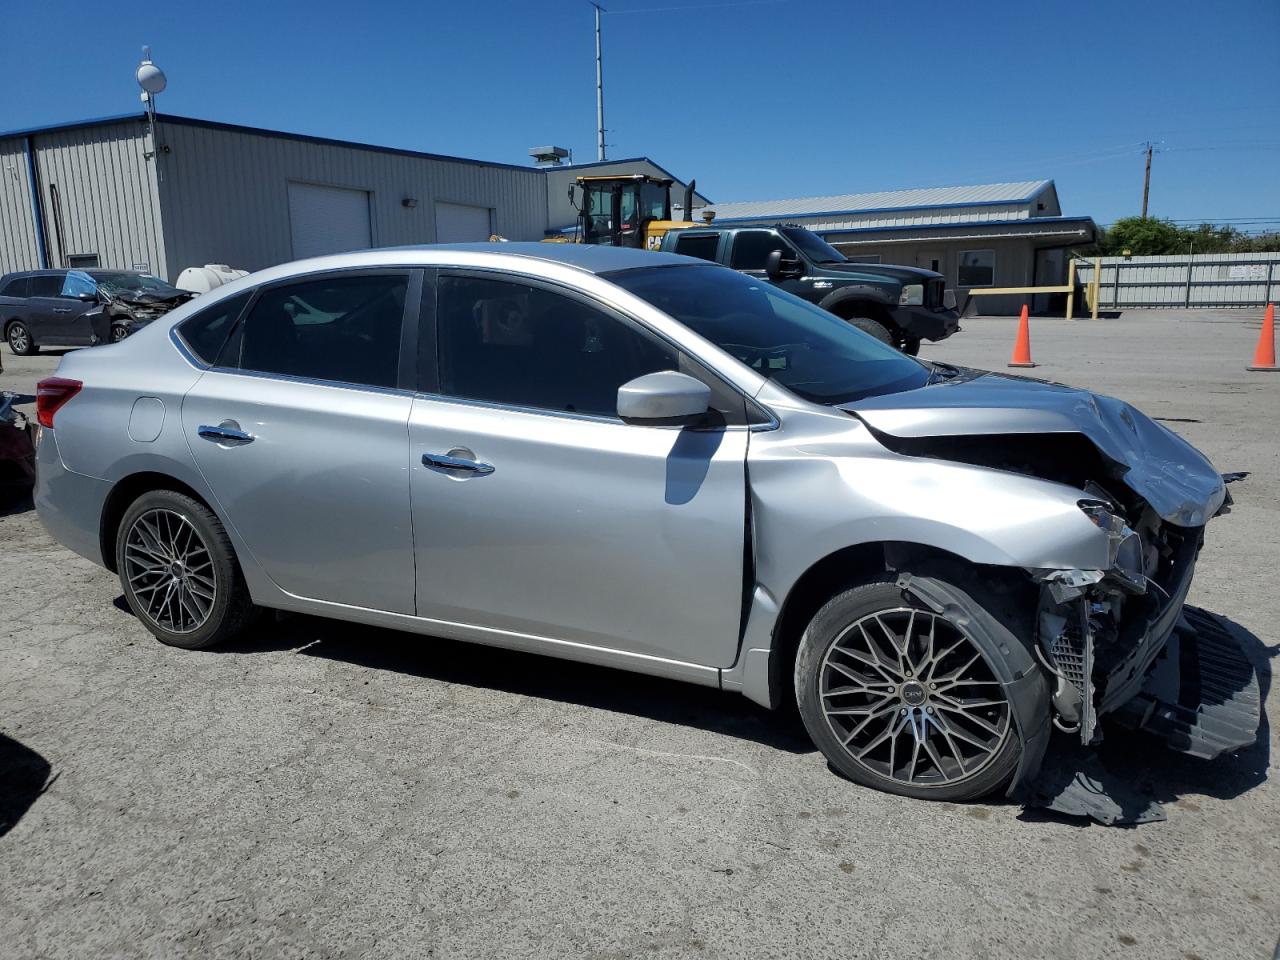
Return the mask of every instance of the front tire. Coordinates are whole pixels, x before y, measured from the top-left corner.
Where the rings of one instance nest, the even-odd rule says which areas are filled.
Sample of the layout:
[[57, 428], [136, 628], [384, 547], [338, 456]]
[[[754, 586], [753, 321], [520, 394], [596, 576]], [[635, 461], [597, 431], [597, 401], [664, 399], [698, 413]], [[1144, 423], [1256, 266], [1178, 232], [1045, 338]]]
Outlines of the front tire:
[[802, 637], [795, 666], [795, 687], [800, 713], [811, 738], [834, 768], [857, 783], [894, 794], [921, 799], [961, 801], [979, 798], [1007, 784], [1024, 750], [1022, 736], [1000, 678], [1009, 674], [1005, 663], [992, 664], [1015, 638], [994, 636], [993, 621], [969, 595], [949, 584], [948, 589], [963, 600], [964, 614], [937, 613], [891, 581], [859, 586], [837, 595], [816, 614]]
[[116, 343], [126, 339], [129, 335], [129, 329], [122, 324], [113, 324], [110, 329], [109, 339], [111, 343]]
[[851, 325], [890, 346], [894, 345], [892, 333], [885, 326], [878, 321], [869, 317], [857, 316], [846, 318]]
[[253, 606], [227, 534], [216, 516], [205, 505], [177, 491], [157, 490], [141, 495], [126, 511], [120, 523], [116, 543], [116, 563], [126, 601], [139, 620], [163, 643], [186, 649], [208, 649], [235, 637], [251, 619]]
[[26, 325], [20, 321], [14, 321], [6, 328], [6, 338], [13, 353], [19, 356], [29, 356], [38, 353], [39, 348]]

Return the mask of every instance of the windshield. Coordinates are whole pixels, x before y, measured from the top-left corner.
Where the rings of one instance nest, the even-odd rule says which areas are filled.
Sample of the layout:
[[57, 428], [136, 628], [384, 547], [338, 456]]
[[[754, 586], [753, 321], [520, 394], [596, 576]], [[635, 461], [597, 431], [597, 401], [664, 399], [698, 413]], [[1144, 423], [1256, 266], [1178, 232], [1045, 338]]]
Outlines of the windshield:
[[803, 255], [813, 262], [821, 263], [826, 262], [846, 262], [845, 256], [817, 235], [803, 228], [782, 228], [781, 233], [800, 250]]
[[643, 267], [604, 274], [609, 281], [655, 306], [764, 376], [811, 402], [834, 405], [925, 386], [929, 378], [928, 368], [826, 311], [765, 282], [718, 265]]
[[136, 273], [121, 272], [119, 273], [100, 273], [93, 275], [99, 286], [111, 296], [117, 296], [141, 293], [156, 293], [167, 294], [180, 292], [175, 288], [155, 276]]

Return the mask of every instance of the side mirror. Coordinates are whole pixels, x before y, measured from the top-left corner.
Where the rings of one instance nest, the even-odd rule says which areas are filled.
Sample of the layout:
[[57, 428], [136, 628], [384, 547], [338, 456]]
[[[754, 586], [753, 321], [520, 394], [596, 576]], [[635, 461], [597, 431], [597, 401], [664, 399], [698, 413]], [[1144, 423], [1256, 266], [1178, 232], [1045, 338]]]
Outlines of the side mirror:
[[776, 249], [767, 254], [765, 268], [766, 274], [772, 279], [784, 278], [798, 276], [801, 271], [797, 260], [783, 260], [783, 250]]
[[84, 302], [95, 303], [98, 301], [98, 297], [96, 293], [88, 291], [82, 291], [76, 295], [76, 299]]
[[617, 393], [617, 414], [623, 421], [655, 425], [682, 425], [694, 422], [706, 414], [710, 406], [711, 392], [708, 386], [695, 378], [675, 371], [664, 371], [640, 376], [622, 385]]

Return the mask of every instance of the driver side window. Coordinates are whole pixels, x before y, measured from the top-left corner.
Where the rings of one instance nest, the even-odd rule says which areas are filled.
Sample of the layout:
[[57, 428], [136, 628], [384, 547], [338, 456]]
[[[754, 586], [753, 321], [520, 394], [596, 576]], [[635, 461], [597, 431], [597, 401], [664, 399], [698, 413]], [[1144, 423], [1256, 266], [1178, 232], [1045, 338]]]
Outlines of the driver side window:
[[792, 248], [776, 234], [769, 231], [742, 231], [734, 238], [730, 264], [733, 269], [765, 271], [767, 257], [774, 249], [782, 249], [784, 259], [795, 259], [796, 255]]

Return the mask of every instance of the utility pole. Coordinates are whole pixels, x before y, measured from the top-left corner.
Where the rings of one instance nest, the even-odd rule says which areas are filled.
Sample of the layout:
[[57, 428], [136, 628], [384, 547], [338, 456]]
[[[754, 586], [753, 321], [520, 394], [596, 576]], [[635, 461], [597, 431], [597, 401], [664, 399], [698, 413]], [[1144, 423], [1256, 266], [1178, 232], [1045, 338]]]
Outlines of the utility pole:
[[598, 161], [606, 160], [602, 72], [601, 33], [601, 16], [603, 9], [598, 2], [590, 2], [595, 11], [595, 54], [596, 86], [598, 149]]
[[1150, 180], [1153, 146], [1149, 140], [1146, 145], [1146, 154], [1142, 205], [1141, 216], [1144, 220], [1147, 216]]

